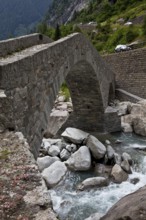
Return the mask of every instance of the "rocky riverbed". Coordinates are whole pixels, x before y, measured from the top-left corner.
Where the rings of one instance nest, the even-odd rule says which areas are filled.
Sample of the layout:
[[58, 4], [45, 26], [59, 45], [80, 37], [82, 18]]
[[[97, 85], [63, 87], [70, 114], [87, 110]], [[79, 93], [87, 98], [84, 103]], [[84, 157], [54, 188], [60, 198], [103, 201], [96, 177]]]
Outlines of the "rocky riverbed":
[[[67, 128], [62, 135], [62, 139], [43, 139], [40, 157], [37, 161], [43, 177], [45, 180], [52, 198], [54, 209], [58, 214], [61, 220], [71, 220], [69, 219], [80, 220], [84, 219], [90, 215], [89, 214], [99, 211], [96, 214], [96, 220], [101, 218], [102, 215], [117, 201], [122, 197], [127, 194], [134, 191], [145, 184], [143, 174], [137, 173], [135, 167], [138, 166], [136, 160], [135, 153], [137, 149], [133, 143], [128, 147], [128, 154], [127, 151], [127, 147], [124, 146], [118, 138], [111, 143], [108, 139], [103, 144], [95, 137], [83, 131], [73, 128]], [[143, 144], [137, 144], [137, 148], [143, 148]], [[132, 152], [133, 158], [130, 156], [129, 152]], [[129, 135], [129, 140], [132, 139]], [[114, 142], [114, 149], [112, 146]], [[123, 140], [125, 142], [125, 136]], [[94, 219], [94, 215], [93, 217], [90, 219]], [[109, 200], [107, 203], [106, 199]]]

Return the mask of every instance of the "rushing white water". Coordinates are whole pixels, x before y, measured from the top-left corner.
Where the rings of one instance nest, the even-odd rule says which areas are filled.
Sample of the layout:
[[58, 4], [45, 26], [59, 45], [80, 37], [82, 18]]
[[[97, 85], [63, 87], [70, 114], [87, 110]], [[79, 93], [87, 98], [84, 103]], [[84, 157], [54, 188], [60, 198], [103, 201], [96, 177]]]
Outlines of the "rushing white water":
[[[93, 173], [77, 173], [69, 172], [65, 180], [58, 186], [52, 190], [50, 190], [54, 210], [58, 215], [60, 220], [83, 220], [89, 216], [93, 213], [98, 212], [104, 214], [108, 211], [109, 208], [115, 204], [118, 200], [126, 195], [135, 191], [146, 184], [146, 156], [139, 152], [134, 149], [140, 147], [144, 148], [144, 143], [138, 144], [137, 142], [136, 145], [129, 143], [122, 147], [122, 151], [131, 151], [133, 155], [136, 164], [133, 169], [133, 173], [130, 175], [128, 180], [120, 184], [111, 183], [110, 185], [106, 187], [78, 192], [76, 190], [76, 185], [86, 178], [93, 176]], [[134, 179], [139, 179], [138, 183], [132, 183]]]

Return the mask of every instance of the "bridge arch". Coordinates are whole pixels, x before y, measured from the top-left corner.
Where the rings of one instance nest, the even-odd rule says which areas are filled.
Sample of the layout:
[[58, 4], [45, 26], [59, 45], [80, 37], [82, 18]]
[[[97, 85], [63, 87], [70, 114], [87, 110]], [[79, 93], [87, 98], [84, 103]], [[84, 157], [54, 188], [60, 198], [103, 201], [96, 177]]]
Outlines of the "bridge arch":
[[56, 97], [59, 91], [61, 85], [65, 79], [70, 90], [74, 108], [74, 111], [67, 122], [65, 126], [73, 126], [88, 131], [104, 131], [104, 111], [108, 105], [111, 85], [114, 89], [114, 75], [107, 66], [94, 48], [82, 34], [73, 34], [58, 41], [46, 44], [39, 45], [26, 49], [22, 52], [18, 52], [11, 56], [0, 60], [0, 88], [5, 89], [6, 94], [13, 100], [12, 117], [12, 122], [17, 130], [22, 131], [27, 138], [30, 145], [35, 156], [37, 156], [41, 140], [42, 140], [43, 132], [47, 127], [48, 119]]

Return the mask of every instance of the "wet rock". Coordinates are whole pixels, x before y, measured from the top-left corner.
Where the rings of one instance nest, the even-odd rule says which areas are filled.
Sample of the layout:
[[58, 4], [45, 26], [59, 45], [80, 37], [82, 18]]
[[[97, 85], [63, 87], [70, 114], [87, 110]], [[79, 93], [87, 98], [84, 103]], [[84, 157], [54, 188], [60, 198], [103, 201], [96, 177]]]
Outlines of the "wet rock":
[[78, 171], [82, 171], [89, 170], [91, 166], [91, 157], [90, 152], [88, 148], [89, 147], [83, 146], [79, 148], [80, 149], [71, 155], [71, 156], [65, 163], [71, 170]]
[[100, 220], [100, 219], [103, 215], [99, 213], [95, 213], [93, 214], [89, 217], [83, 220]]
[[137, 191], [124, 197], [120, 200], [108, 211], [106, 215], [101, 218], [101, 220], [146, 220], [146, 186], [144, 186]]
[[116, 164], [120, 165], [121, 163], [122, 158], [121, 157], [118, 153], [114, 153], [114, 160], [115, 164]]
[[138, 178], [134, 178], [130, 180], [131, 183], [135, 185], [141, 180]]
[[112, 166], [101, 164], [97, 163], [95, 166], [94, 170], [97, 175], [98, 176], [102, 176], [108, 178], [110, 176], [112, 168]]
[[58, 146], [54, 145], [53, 145], [49, 148], [48, 153], [49, 155], [53, 157], [56, 156], [58, 156], [60, 154], [60, 150]]
[[125, 151], [122, 155], [122, 160], [127, 160], [128, 161], [130, 165], [132, 165], [132, 161], [133, 163], [131, 156], [127, 153]]
[[95, 159], [99, 159], [103, 158], [106, 152], [106, 149], [104, 145], [95, 137], [91, 135], [90, 135], [87, 140], [87, 143], [86, 143], [88, 147], [91, 151], [93, 156]]
[[75, 144], [82, 144], [84, 140], [86, 140], [89, 134], [79, 129], [73, 128], [69, 127], [71, 128], [68, 128], [63, 132], [61, 136], [67, 141], [71, 142]]
[[37, 163], [40, 171], [42, 171], [46, 168], [50, 166], [52, 164], [57, 161], [61, 161], [60, 160], [58, 157], [54, 157], [46, 156], [45, 157], [37, 158]]
[[121, 144], [122, 142], [122, 140], [117, 139], [115, 142], [115, 144]]
[[127, 180], [128, 178], [128, 174], [122, 169], [120, 165], [116, 164], [115, 164], [113, 168], [112, 167], [112, 171], [111, 174], [114, 179], [114, 182], [119, 183], [120, 183]]
[[107, 149], [107, 156], [109, 160], [110, 158], [110, 160], [114, 158], [114, 155], [115, 151], [110, 144], [109, 146], [108, 144]]
[[71, 155], [71, 154], [67, 149], [63, 149], [60, 154], [60, 157], [62, 161], [64, 161], [68, 160]]
[[122, 160], [121, 167], [126, 173], [131, 174], [132, 173], [131, 168], [129, 164], [128, 160], [124, 160], [123, 162]]
[[50, 166], [47, 168], [43, 170], [42, 175], [45, 180], [48, 187], [49, 188], [51, 188], [58, 184], [62, 179], [65, 175], [67, 171], [67, 168], [63, 162], [57, 161], [55, 162]]
[[106, 178], [102, 177], [95, 177], [86, 179], [80, 184], [79, 185], [77, 188], [79, 189], [77, 190], [83, 190], [95, 187], [100, 187], [107, 186], [108, 184], [108, 182]]

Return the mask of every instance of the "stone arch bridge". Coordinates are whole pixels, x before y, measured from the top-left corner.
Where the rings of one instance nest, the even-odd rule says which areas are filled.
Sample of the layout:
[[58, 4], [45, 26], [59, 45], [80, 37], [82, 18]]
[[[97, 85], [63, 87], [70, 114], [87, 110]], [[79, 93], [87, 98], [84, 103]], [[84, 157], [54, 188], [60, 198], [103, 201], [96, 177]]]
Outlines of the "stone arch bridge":
[[[74, 110], [67, 121], [66, 126], [73, 126], [88, 131], [104, 131], [107, 124], [113, 124], [114, 120], [113, 113], [111, 118], [108, 114], [108, 104], [114, 97], [114, 74], [108, 67], [88, 40], [81, 34], [73, 34], [57, 41], [53, 42], [48, 38], [39, 34], [30, 35], [0, 42], [0, 128], [2, 129], [7, 128], [21, 131], [27, 139], [33, 153], [37, 157], [38, 151], [43, 134], [48, 125], [48, 118], [53, 107], [55, 99], [59, 91], [61, 85], [65, 79], [70, 91]], [[105, 118], [105, 112], [107, 116]]]

